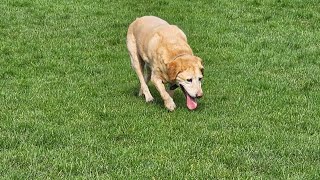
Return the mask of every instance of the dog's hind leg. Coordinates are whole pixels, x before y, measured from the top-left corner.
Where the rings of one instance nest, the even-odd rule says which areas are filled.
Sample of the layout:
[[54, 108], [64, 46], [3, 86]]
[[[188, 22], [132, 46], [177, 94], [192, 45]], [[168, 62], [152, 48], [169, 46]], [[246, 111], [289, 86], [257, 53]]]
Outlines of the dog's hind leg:
[[150, 69], [149, 65], [145, 64], [145, 68], [144, 77], [146, 83], [148, 84], [149, 80], [150, 82], [151, 76], [151, 67]]
[[144, 66], [145, 64], [141, 57], [139, 56], [136, 45], [134, 36], [131, 33], [130, 35], [130, 31], [129, 30], [127, 37], [127, 46], [131, 60], [131, 64], [137, 75], [139, 79], [140, 83], [140, 88], [139, 95], [144, 95], [145, 97], [146, 102], [149, 102], [153, 100], [154, 99], [151, 94], [147, 85], [146, 81], [144, 77]]

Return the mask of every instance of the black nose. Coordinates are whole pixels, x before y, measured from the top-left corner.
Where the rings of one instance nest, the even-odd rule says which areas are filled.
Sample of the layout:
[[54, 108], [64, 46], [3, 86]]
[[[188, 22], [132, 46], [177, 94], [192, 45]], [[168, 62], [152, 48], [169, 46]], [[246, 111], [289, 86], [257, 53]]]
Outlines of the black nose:
[[195, 96], [198, 98], [202, 98], [204, 96], [202, 94], [200, 95]]

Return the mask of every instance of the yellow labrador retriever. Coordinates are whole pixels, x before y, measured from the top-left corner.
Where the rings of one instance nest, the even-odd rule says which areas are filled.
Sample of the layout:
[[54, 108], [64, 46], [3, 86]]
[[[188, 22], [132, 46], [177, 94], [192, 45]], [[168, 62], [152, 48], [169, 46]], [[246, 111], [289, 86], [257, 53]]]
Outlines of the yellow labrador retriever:
[[[177, 107], [172, 99], [174, 90], [175, 89], [180, 86], [186, 97], [187, 107], [191, 110], [195, 109], [197, 106], [196, 98], [199, 98], [203, 96], [203, 92], [201, 86], [201, 81], [203, 77], [203, 69], [202, 60], [198, 57], [193, 55], [192, 50], [188, 44], [186, 36], [177, 26], [168, 24], [167, 22], [157, 17], [151, 16], [143, 16], [145, 17], [138, 18], [132, 23], [130, 25], [127, 34], [127, 46], [131, 60], [131, 63], [139, 79], [141, 85], [139, 95], [144, 95], [147, 103], [153, 100], [152, 96], [147, 85], [150, 79], [160, 93], [165, 105], [171, 112]], [[170, 88], [166, 91], [165, 84], [170, 83]]]

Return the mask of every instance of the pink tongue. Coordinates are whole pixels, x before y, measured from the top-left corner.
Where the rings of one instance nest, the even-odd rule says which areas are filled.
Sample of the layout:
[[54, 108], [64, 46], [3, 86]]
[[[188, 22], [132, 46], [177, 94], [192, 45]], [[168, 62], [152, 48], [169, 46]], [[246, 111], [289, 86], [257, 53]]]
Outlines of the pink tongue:
[[191, 110], [195, 109], [197, 107], [197, 103], [195, 99], [195, 98], [190, 97], [188, 93], [186, 93], [187, 105], [187, 107]]

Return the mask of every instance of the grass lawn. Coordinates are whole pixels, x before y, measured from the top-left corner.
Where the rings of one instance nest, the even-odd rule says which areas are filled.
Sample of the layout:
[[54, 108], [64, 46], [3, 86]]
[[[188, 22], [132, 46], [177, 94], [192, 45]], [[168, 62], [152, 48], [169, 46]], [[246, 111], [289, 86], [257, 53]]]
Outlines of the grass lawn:
[[[178, 1], [162, 0], [158, 1], [134, 0], [129, 1], [101, 0], [94, 1], [78, 0], [13, 0], [0, 2], [0, 177], [7, 179], [28, 179], [71, 178], [90, 179], [94, 178], [109, 179], [250, 179], [320, 179], [320, 6], [318, 0], [241, 0], [237, 1], [221, 0]], [[155, 102], [148, 104], [138, 94], [138, 80], [131, 66], [125, 43], [127, 27], [135, 18], [144, 15], [155, 15], [179, 26], [186, 34], [195, 54], [203, 59], [205, 65], [204, 96], [199, 102], [199, 108], [194, 111], [188, 111], [181, 89], [175, 94], [176, 110], [170, 113], [165, 108], [158, 92], [150, 85]]]

